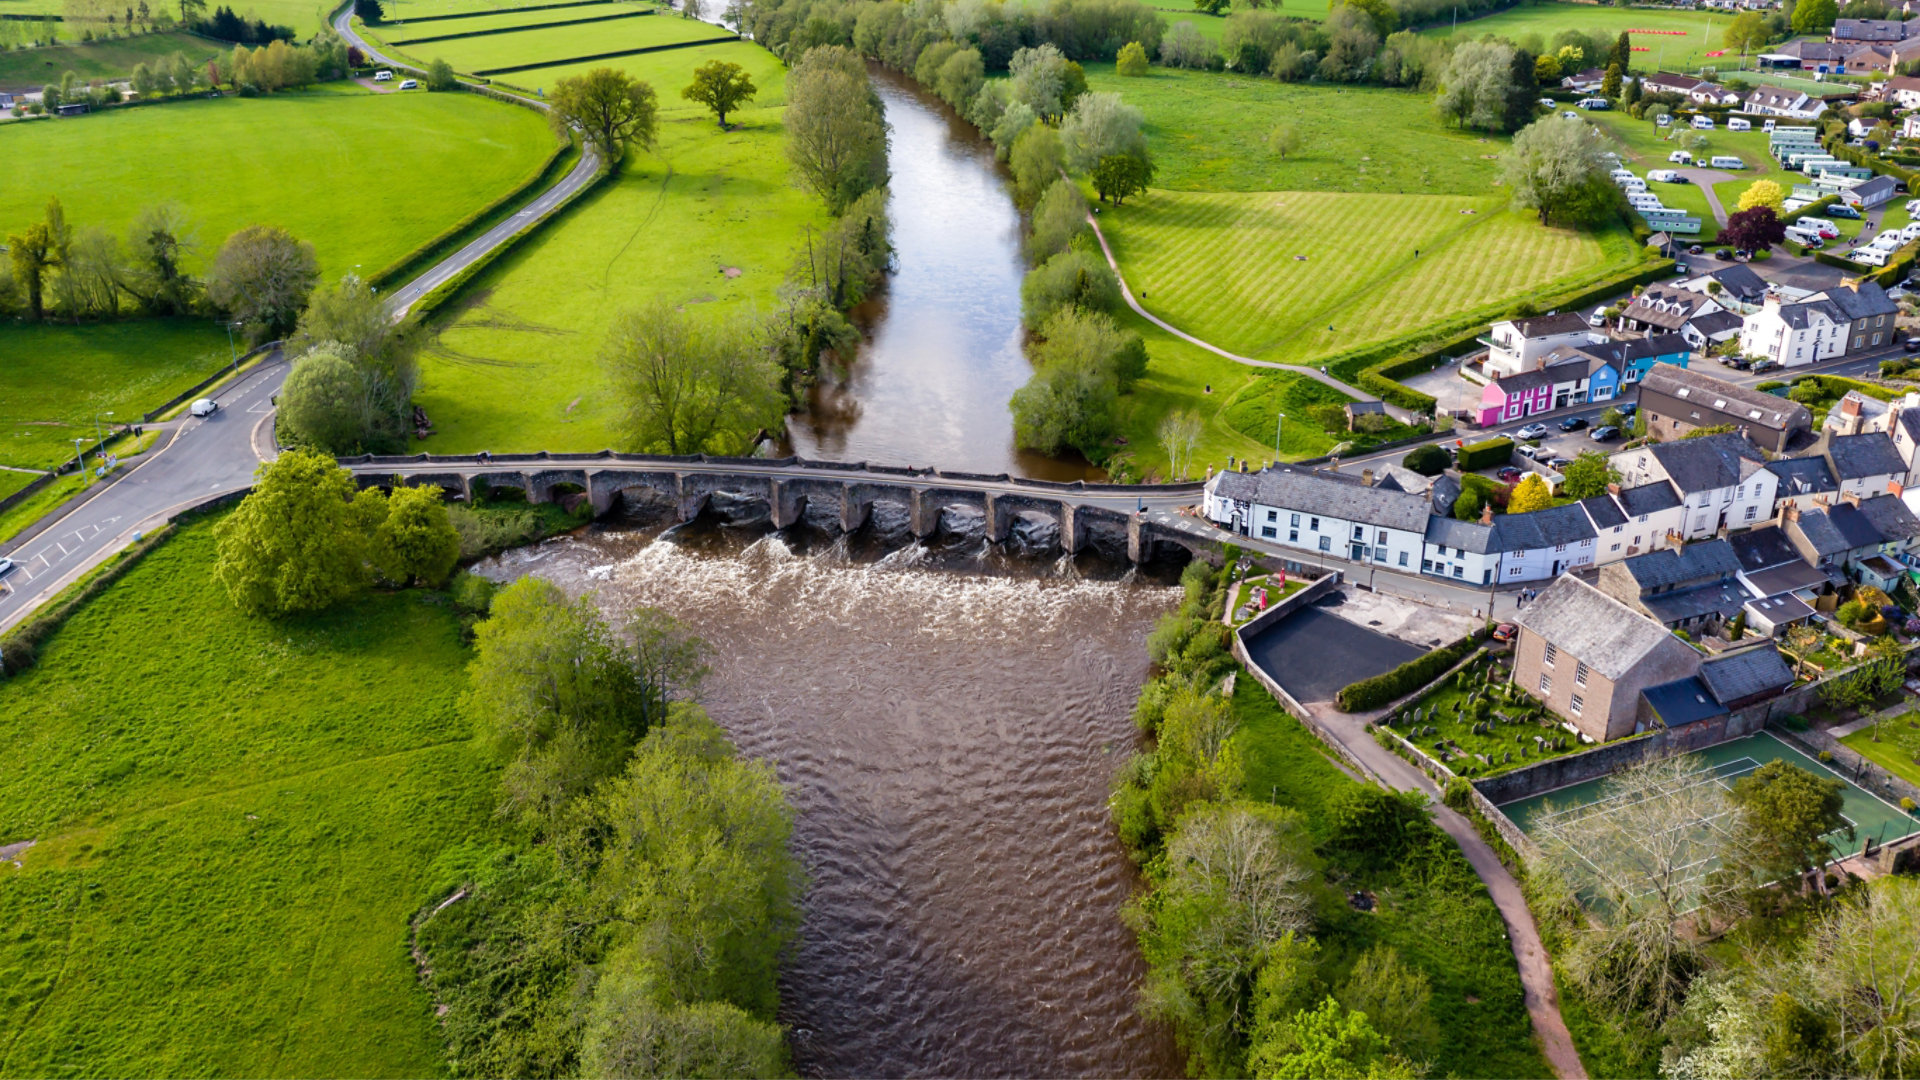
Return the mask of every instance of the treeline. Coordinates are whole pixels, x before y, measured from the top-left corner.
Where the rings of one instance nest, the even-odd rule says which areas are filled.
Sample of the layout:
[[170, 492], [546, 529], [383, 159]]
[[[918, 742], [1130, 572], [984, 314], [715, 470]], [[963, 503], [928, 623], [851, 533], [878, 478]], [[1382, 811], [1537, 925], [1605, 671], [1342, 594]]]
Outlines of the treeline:
[[258, 17], [237, 15], [229, 6], [220, 6], [209, 16], [190, 24], [195, 31], [209, 37], [238, 44], [264, 45], [276, 41], [291, 41], [296, 37], [292, 27], [271, 25]]
[[708, 646], [657, 609], [639, 609], [615, 632], [586, 597], [571, 601], [550, 583], [529, 577], [478, 601], [487, 615], [478, 625], [464, 708], [475, 720], [476, 734], [502, 765], [501, 812], [515, 833], [513, 841], [476, 854], [446, 886], [454, 901], [430, 900], [416, 924], [416, 954], [443, 1015], [450, 1067], [461, 1076], [791, 1076], [778, 1010], [777, 974], [794, 936], [804, 876], [789, 847], [793, 818], [771, 764], [740, 760], [725, 735], [690, 699], [707, 673]]

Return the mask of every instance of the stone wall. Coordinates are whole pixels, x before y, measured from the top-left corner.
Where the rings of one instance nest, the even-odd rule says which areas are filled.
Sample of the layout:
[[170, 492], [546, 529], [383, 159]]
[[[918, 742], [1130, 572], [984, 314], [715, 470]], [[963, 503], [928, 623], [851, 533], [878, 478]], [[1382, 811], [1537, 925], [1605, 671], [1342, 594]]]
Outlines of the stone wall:
[[[1236, 649], [1241, 641], [1254, 636], [1296, 611], [1316, 601], [1338, 587], [1343, 578], [1343, 571], [1331, 571], [1316, 580], [1310, 585], [1276, 603], [1258, 616], [1250, 620], [1236, 631]], [[1232, 604], [1234, 595], [1230, 592], [1227, 603]], [[1241, 655], [1244, 663], [1244, 654], [1237, 651], [1235, 655]]]
[[1605, 776], [1643, 761], [1698, 750], [1725, 741], [1756, 733], [1765, 727], [1765, 710], [1759, 707], [1671, 730], [1661, 729], [1604, 744], [1586, 751], [1540, 762], [1502, 774], [1473, 781], [1475, 788], [1495, 805], [1513, 802]]

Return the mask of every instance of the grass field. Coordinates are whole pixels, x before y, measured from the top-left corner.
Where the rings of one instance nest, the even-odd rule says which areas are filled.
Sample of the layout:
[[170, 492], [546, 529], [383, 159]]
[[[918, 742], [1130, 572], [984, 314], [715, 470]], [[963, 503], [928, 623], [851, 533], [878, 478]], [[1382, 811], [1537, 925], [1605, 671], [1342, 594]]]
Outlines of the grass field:
[[493, 81], [534, 91], [553, 86], [559, 79], [579, 76], [597, 67], [614, 67], [650, 84], [656, 91], [660, 114], [699, 113], [706, 116], [704, 107], [680, 97], [680, 90], [691, 82], [693, 71], [703, 64], [717, 59], [741, 65], [748, 73], [759, 92], [750, 104], [759, 109], [773, 109], [784, 104], [784, 68], [779, 59], [758, 45], [740, 40], [585, 63], [540, 68], [496, 77]]
[[630, 159], [619, 178], [591, 194], [484, 274], [463, 311], [454, 314], [443, 341], [465, 360], [429, 359], [416, 400], [432, 416], [439, 432], [426, 447], [436, 452], [521, 449], [588, 450], [623, 446], [615, 427], [618, 412], [597, 359], [608, 329], [620, 312], [658, 296], [715, 318], [750, 311], [771, 312], [805, 226], [826, 220], [818, 201], [789, 183], [778, 110], [752, 108], [733, 119], [740, 129], [723, 134], [706, 114], [683, 111], [662, 117], [659, 152]]
[[1913, 784], [1920, 785], [1920, 713], [1910, 713], [1881, 723], [1877, 732], [1870, 728], [1856, 732], [1841, 739], [1843, 744], [1890, 772]]
[[121, 233], [145, 207], [169, 201], [183, 207], [197, 232], [197, 271], [231, 232], [250, 224], [278, 224], [314, 245], [326, 278], [359, 266], [369, 275], [441, 233], [539, 170], [555, 144], [546, 123], [533, 111], [465, 94], [376, 94], [342, 83], [331, 88], [251, 99], [233, 97], [103, 113], [80, 120], [33, 124], [0, 133], [0, 152], [9, 159], [9, 181], [0, 188], [0, 232], [38, 219], [49, 195], [61, 197], [70, 226], [100, 225]]
[[0, 356], [4, 356], [6, 392], [0, 394], [0, 464], [44, 468], [72, 458], [75, 437], [84, 437], [89, 446], [95, 439], [95, 416], [112, 411], [114, 421], [131, 422], [201, 380], [230, 359], [228, 336], [218, 325], [206, 320], [143, 320], [80, 326], [49, 324], [0, 326]]
[[[1281, 83], [1271, 79], [1154, 67], [1147, 77], [1118, 77], [1110, 64], [1088, 64], [1089, 87], [1118, 93], [1145, 112], [1149, 142], [1156, 168], [1155, 187], [1192, 191], [1246, 191], [1297, 190], [1482, 195], [1491, 191], [1506, 137], [1455, 132], [1434, 117], [1431, 95], [1394, 89]], [[1294, 124], [1301, 136], [1301, 150], [1283, 160], [1268, 150], [1267, 135], [1280, 123]]]
[[1460, 22], [1456, 31], [1451, 25], [1424, 31], [1433, 36], [1459, 35], [1463, 40], [1495, 35], [1518, 42], [1532, 34], [1549, 41], [1559, 30], [1572, 29], [1613, 40], [1621, 31], [1648, 30], [1664, 32], [1632, 35], [1634, 71], [1691, 71], [1703, 66], [1738, 67], [1738, 53], [1713, 58], [1707, 53], [1724, 49], [1725, 30], [1731, 22], [1732, 14], [1639, 8], [1617, 8], [1583, 4], [1546, 2], [1525, 4], [1479, 18]]
[[35, 839], [19, 870], [0, 862], [0, 1071], [10, 1075], [225, 1075], [428, 1076], [442, 1073], [441, 1038], [406, 951], [407, 917], [458, 873], [468, 846], [493, 839], [494, 775], [457, 706], [467, 654], [454, 613], [432, 593], [374, 596], [323, 617], [274, 622], [241, 615], [209, 580], [213, 554], [210, 522], [187, 526], [85, 607], [41, 648], [40, 662], [0, 694], [0, 729], [12, 751], [0, 783], [0, 828], [7, 843]]
[[[445, 58], [458, 71], [469, 72], [525, 64], [561, 61], [608, 52], [703, 40], [731, 40], [722, 29], [703, 22], [672, 17], [650, 16], [460, 39], [401, 47], [405, 53], [417, 59]], [[607, 61], [596, 61], [594, 66], [605, 66]]]
[[1495, 313], [1525, 296], [1543, 293], [1625, 263], [1633, 256], [1619, 237], [1543, 228], [1529, 215], [1502, 210], [1500, 199], [1451, 196], [1364, 195], [1318, 192], [1208, 193], [1155, 190], [1119, 208], [1106, 208], [1100, 218], [1130, 285], [1148, 308], [1189, 333], [1242, 355], [1295, 363], [1408, 332], [1421, 326], [1484, 307]]
[[[391, 0], [382, 4], [387, 22], [392, 23], [429, 16], [488, 14], [499, 9], [528, 6], [543, 2], [555, 2], [555, 0]], [[556, 18], [565, 17], [570, 13], [592, 11], [596, 8], [580, 7], [555, 9], [546, 13]], [[450, 21], [439, 25], [452, 27], [459, 24]]]
[[389, 20], [376, 27], [367, 28], [367, 35], [390, 43], [404, 43], [409, 39], [490, 30], [533, 26], [547, 23], [604, 20], [600, 25], [618, 21], [610, 16], [655, 18], [654, 10], [647, 6], [611, 2], [589, 6], [527, 11], [504, 14], [477, 14], [460, 18], [437, 19], [411, 24]]
[[0, 91], [37, 90], [49, 83], [58, 83], [65, 71], [73, 71], [83, 80], [129, 77], [137, 65], [152, 62], [180, 51], [197, 64], [224, 51], [205, 39], [182, 33], [156, 33], [121, 39], [0, 52]]

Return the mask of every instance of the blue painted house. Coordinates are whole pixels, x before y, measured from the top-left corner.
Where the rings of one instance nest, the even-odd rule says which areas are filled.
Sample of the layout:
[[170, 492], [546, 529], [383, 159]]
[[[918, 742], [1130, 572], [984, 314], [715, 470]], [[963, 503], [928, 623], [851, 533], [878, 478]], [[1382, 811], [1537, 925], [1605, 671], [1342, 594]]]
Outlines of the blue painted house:
[[[1639, 382], [1655, 364], [1666, 363], [1686, 369], [1692, 349], [1685, 337], [1675, 333], [1660, 333], [1641, 338], [1611, 341], [1556, 351], [1547, 358], [1548, 364], [1564, 363], [1576, 354], [1589, 358], [1595, 366], [1588, 400], [1599, 401], [1616, 396], [1627, 387]], [[1599, 365], [1609, 366], [1614, 374], [1604, 377], [1608, 388], [1603, 392]]]

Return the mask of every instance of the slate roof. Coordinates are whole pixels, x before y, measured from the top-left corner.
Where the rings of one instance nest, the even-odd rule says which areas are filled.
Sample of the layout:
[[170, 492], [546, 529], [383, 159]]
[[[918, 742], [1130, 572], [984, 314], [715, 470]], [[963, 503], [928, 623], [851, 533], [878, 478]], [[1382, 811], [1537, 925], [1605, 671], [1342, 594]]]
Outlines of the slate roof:
[[1744, 318], [1736, 313], [1724, 310], [1696, 316], [1689, 320], [1694, 329], [1709, 337], [1732, 331], [1736, 331], [1744, 326]]
[[1609, 679], [1617, 681], [1672, 635], [1666, 628], [1573, 575], [1562, 575], [1519, 611], [1516, 621]]
[[1425, 538], [1426, 542], [1452, 549], [1461, 549], [1477, 554], [1497, 553], [1500, 549], [1496, 545], [1496, 535], [1494, 527], [1476, 522], [1464, 522], [1446, 515], [1436, 514], [1429, 519]]
[[1686, 290], [1655, 286], [1646, 289], [1641, 296], [1634, 298], [1623, 313], [1625, 318], [1671, 331], [1677, 330], [1691, 319], [1696, 311], [1709, 303], [1709, 297]]
[[1778, 316], [1789, 326], [1795, 329], [1805, 329], [1813, 324], [1813, 314], [1820, 314], [1830, 322], [1837, 324], [1844, 324], [1848, 322], [1848, 318], [1838, 306], [1818, 297], [1796, 303], [1784, 304], [1778, 309]]
[[1348, 403], [1346, 407], [1349, 415], [1355, 416], [1369, 414], [1384, 414], [1386, 411], [1384, 402], [1377, 401], [1355, 401]]
[[1651, 709], [1664, 725], [1671, 729], [1726, 715], [1728, 710], [1716, 701], [1707, 687], [1697, 676], [1688, 677], [1646, 688], [1640, 693]]
[[1625, 559], [1623, 565], [1643, 591], [1732, 575], [1741, 569], [1741, 563], [1731, 544], [1722, 538], [1691, 543], [1680, 549], [1666, 548]]
[[1752, 589], [1767, 597], [1774, 597], [1807, 588], [1816, 588], [1833, 582], [1833, 575], [1807, 564], [1803, 559], [1746, 574], [1746, 579]]
[[[1550, 362], [1546, 366], [1499, 377], [1493, 381], [1501, 390], [1509, 395], [1562, 382], [1577, 382], [1588, 374], [1589, 359], [1583, 355], [1555, 362]], [[1561, 354], [1564, 350], [1556, 350], [1547, 359]]]
[[[1740, 423], [1758, 425], [1775, 431], [1811, 426], [1811, 413], [1802, 404], [1674, 365], [1660, 365], [1648, 373], [1642, 381], [1643, 387], [1722, 413]], [[1715, 438], [1736, 438], [1730, 435]]]
[[1423, 495], [1362, 485], [1358, 477], [1281, 466], [1250, 474], [1224, 473], [1216, 492], [1243, 501], [1416, 533], [1424, 534], [1429, 514], [1429, 500]]
[[1855, 435], [1834, 435], [1828, 440], [1824, 456], [1831, 462], [1835, 475], [1842, 481], [1885, 475], [1900, 475], [1905, 473], [1906, 466], [1891, 437], [1882, 431]]
[[1573, 311], [1508, 320], [1524, 338], [1535, 338], [1577, 332], [1587, 332], [1593, 329], [1584, 317]]
[[1623, 489], [1619, 496], [1619, 502], [1628, 515], [1637, 517], [1679, 507], [1684, 501], [1671, 484], [1663, 479], [1636, 487]]
[[1717, 701], [1728, 705], [1785, 688], [1794, 682], [1791, 671], [1773, 643], [1769, 641], [1754, 647], [1733, 650], [1702, 662], [1698, 675]]
[[1655, 618], [1669, 625], [1715, 613], [1723, 618], [1729, 618], [1736, 614], [1752, 596], [1736, 581], [1726, 581], [1689, 588], [1674, 592], [1642, 597], [1639, 601]]
[[1429, 491], [1431, 513], [1442, 516], [1451, 516], [1453, 504], [1463, 491], [1463, 483], [1458, 477], [1444, 473], [1435, 477]]
[[1626, 524], [1627, 517], [1610, 495], [1605, 494], [1580, 500], [1579, 504], [1586, 512], [1596, 530], [1607, 529]]
[[1795, 622], [1808, 618], [1813, 614], [1813, 609], [1791, 592], [1784, 592], [1747, 602], [1746, 608], [1754, 615], [1762, 618], [1774, 626]]
[[1890, 195], [1897, 189], [1897, 182], [1886, 176], [1877, 176], [1848, 190], [1847, 194], [1853, 197], [1849, 201], [1860, 202], [1883, 194]]
[[1838, 484], [1825, 457], [1814, 456], [1770, 461], [1764, 466], [1779, 477], [1777, 497], [1783, 497], [1831, 493], [1838, 490]]
[[1526, 513], [1498, 515], [1494, 518], [1493, 528], [1501, 551], [1537, 550], [1596, 538], [1596, 533], [1585, 512], [1575, 503]]
[[1914, 443], [1920, 444], [1920, 408], [1905, 408], [1898, 411], [1894, 419], [1900, 426], [1910, 441]]
[[1763, 526], [1729, 536], [1726, 541], [1733, 551], [1743, 571], [1750, 573], [1791, 562], [1804, 562], [1781, 528], [1770, 526]]
[[1871, 42], [1900, 42], [1920, 33], [1913, 25], [1900, 20], [1839, 18], [1835, 22], [1831, 35], [1838, 41]]
[[1886, 540], [1869, 516], [1851, 503], [1843, 502], [1827, 509], [1826, 516], [1851, 549], [1875, 546]]
[[1705, 276], [1719, 282], [1725, 292], [1743, 300], [1757, 300], [1763, 297], [1767, 290], [1767, 283], [1751, 267], [1743, 264], [1736, 264], [1716, 271]]
[[1845, 319], [1854, 320], [1884, 315], [1894, 315], [1898, 309], [1897, 304], [1888, 298], [1883, 288], [1870, 280], [1863, 280], [1852, 286], [1839, 286], [1825, 291], [1820, 296], [1838, 308]]
[[1905, 504], [1901, 498], [1889, 495], [1882, 495], [1860, 501], [1857, 512], [1871, 523], [1884, 542], [1898, 542], [1920, 536], [1920, 519]]
[[1809, 97], [1804, 92], [1763, 85], [1750, 92], [1745, 99], [1746, 105], [1776, 108], [1796, 108]]
[[1649, 449], [1677, 490], [1686, 494], [1737, 486], [1764, 464], [1764, 457], [1739, 433], [1722, 433], [1703, 437], [1653, 445]]
[[1815, 554], [1823, 557], [1837, 555], [1850, 550], [1854, 547], [1840, 531], [1825, 511], [1814, 510], [1801, 513], [1794, 523]]

